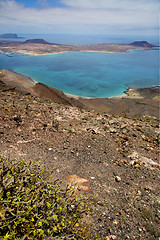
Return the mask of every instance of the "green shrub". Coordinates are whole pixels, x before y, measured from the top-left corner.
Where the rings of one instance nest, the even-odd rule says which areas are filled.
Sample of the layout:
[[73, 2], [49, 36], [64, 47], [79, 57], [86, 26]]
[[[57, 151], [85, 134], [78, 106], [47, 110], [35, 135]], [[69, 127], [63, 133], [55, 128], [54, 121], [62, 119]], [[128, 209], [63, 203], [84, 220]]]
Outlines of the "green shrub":
[[82, 120], [89, 121], [90, 117], [88, 116], [84, 116], [82, 119]]
[[152, 212], [151, 211], [147, 209], [143, 209], [141, 213], [141, 216], [146, 219], [151, 219], [152, 217]]
[[83, 226], [82, 221], [84, 214], [88, 212], [87, 204], [83, 201], [82, 196], [78, 197], [74, 195], [72, 191], [66, 187], [65, 189], [61, 188], [59, 181], [50, 182], [49, 180], [45, 180], [44, 174], [41, 170], [40, 165], [30, 162], [28, 163], [24, 160], [11, 160], [0, 157], [0, 238], [7, 240], [10, 239], [73, 239], [90, 239], [87, 228]]

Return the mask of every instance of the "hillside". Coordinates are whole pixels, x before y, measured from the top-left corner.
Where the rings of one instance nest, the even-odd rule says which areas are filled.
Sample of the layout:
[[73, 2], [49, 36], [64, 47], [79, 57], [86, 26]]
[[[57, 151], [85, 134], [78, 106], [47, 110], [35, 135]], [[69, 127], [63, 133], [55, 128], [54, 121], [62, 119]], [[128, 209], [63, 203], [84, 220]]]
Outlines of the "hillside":
[[129, 89], [124, 93], [127, 94], [121, 97], [107, 98], [82, 99], [79, 99], [81, 103], [82, 103], [87, 107], [90, 109], [93, 109], [101, 112], [105, 112], [112, 115], [119, 116], [119, 115], [131, 117], [140, 119], [141, 117], [149, 115], [150, 116], [155, 117], [158, 119], [160, 118], [159, 111], [159, 99], [160, 87], [152, 87], [154, 88], [134, 89]]
[[159, 172], [159, 158], [158, 139], [159, 129], [158, 120], [154, 117], [146, 116], [139, 119], [119, 116], [114, 116], [104, 113], [98, 113], [95, 111], [89, 111], [63, 104], [59, 104], [47, 99], [35, 96], [28, 92], [23, 90], [16, 86], [9, 86], [0, 80], [0, 154], [6, 157], [17, 158], [21, 158], [26, 157], [26, 161], [32, 160], [36, 162], [41, 161], [41, 168], [47, 170], [54, 168], [52, 177], [71, 182], [79, 177], [82, 182], [80, 189], [86, 196], [91, 205], [92, 213], [85, 221], [89, 224], [92, 230], [98, 232], [102, 239], [115, 239], [119, 240], [130, 239], [147, 239], [154, 240], [160, 237], [159, 225], [160, 223], [160, 213], [158, 209], [160, 205]]
[[86, 108], [84, 104], [77, 100], [73, 98], [68, 97], [61, 91], [57, 89], [49, 87], [47, 85], [40, 83], [36, 83], [31, 89], [30, 87], [30, 91], [33, 95], [41, 97], [47, 98], [55, 102], [56, 103], [63, 104], [71, 106], [75, 106], [81, 109], [84, 108]]

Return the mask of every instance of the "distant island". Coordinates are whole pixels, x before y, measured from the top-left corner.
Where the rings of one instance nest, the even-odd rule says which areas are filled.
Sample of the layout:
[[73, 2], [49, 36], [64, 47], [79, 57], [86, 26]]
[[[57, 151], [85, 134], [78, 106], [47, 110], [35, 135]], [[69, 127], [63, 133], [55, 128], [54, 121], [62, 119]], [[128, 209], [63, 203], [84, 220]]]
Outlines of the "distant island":
[[7, 33], [5, 34], [0, 35], [0, 38], [9, 39], [15, 39], [19, 38], [18, 39], [23, 37], [17, 37], [19, 36], [17, 34]]
[[135, 50], [149, 50], [156, 46], [151, 44], [146, 41], [138, 41], [128, 44], [106, 44], [84, 45], [66, 45], [54, 43], [50, 43], [46, 41], [43, 39], [29, 39], [23, 42], [17, 41], [0, 41], [0, 52], [1, 54], [5, 54], [9, 56], [13, 54], [19, 54], [32, 55], [36, 56], [43, 55], [56, 54], [68, 52], [93, 52], [110, 53], [114, 53], [127, 52]]

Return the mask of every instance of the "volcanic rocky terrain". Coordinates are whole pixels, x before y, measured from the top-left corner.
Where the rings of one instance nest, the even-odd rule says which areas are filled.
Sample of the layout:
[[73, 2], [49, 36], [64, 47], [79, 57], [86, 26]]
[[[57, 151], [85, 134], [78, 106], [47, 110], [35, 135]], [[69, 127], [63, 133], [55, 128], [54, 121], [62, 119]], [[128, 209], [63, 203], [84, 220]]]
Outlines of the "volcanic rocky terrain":
[[29, 88], [23, 89], [5, 82], [1, 72], [0, 91], [0, 154], [5, 157], [16, 158], [22, 158], [26, 157], [26, 161], [31, 160], [37, 162], [41, 161], [41, 168], [47, 171], [54, 169], [51, 177], [74, 183], [79, 182], [79, 190], [87, 198], [91, 208], [91, 213], [85, 220], [92, 230], [99, 233], [101, 239], [115, 239], [119, 240], [130, 239], [148, 239], [150, 240], [159, 239], [160, 235], [159, 224], [160, 226], [160, 190], [159, 183], [160, 179], [159, 170], [159, 123], [158, 119], [153, 112], [149, 115], [134, 117], [130, 117], [125, 111], [125, 116], [119, 111], [116, 115], [101, 111], [85, 109], [82, 104], [78, 105], [73, 104], [75, 100], [71, 99], [72, 105], [66, 102], [60, 102], [38, 96], [36, 96], [40, 89], [40, 85], [33, 84], [33, 88], [37, 87], [36, 93], [29, 91]]

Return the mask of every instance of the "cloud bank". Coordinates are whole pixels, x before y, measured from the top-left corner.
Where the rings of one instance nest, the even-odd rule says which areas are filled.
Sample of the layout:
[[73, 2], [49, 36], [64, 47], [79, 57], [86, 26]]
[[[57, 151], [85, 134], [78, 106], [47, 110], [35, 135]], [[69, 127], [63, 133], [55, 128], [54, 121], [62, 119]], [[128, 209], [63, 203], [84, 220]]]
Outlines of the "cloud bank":
[[37, 0], [37, 4], [41, 5], [41, 8], [27, 7], [24, 4], [14, 0], [0, 0], [0, 32], [34, 33], [63, 33], [98, 34], [146, 34], [151, 35], [158, 32], [159, 26], [159, 10], [160, 4], [159, 0], [87, 0], [60, 0], [61, 7], [54, 6], [55, 0]]

